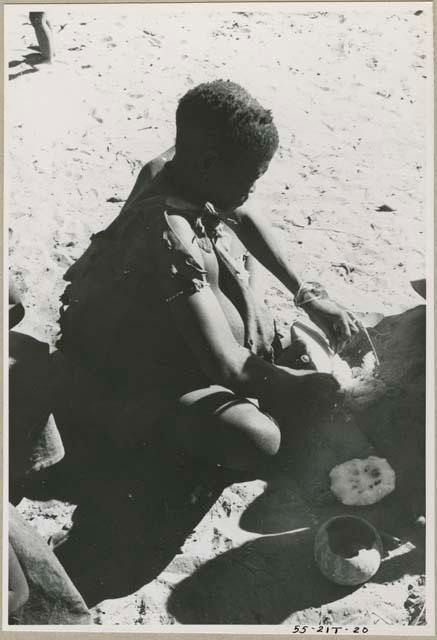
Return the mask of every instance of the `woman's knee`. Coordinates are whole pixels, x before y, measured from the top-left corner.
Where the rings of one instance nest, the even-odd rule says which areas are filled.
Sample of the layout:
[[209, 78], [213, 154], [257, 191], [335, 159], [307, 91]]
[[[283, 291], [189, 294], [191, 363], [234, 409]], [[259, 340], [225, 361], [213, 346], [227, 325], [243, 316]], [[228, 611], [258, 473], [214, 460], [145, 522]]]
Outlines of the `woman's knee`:
[[250, 433], [253, 434], [251, 439], [259, 451], [261, 456], [268, 458], [274, 457], [278, 453], [281, 442], [281, 433], [278, 424], [269, 416], [259, 411], [258, 410], [256, 417], [252, 417], [250, 424]]
[[236, 447], [236, 451], [243, 460], [247, 456], [247, 461], [256, 464], [262, 463], [273, 457], [278, 453], [281, 442], [281, 433], [278, 425], [267, 415], [263, 413], [255, 406], [247, 402], [236, 406], [224, 413], [221, 417], [224, 423], [224, 429], [234, 434], [236, 444], [241, 443], [241, 447]]
[[216, 462], [232, 468], [243, 469], [253, 468], [273, 457], [277, 454], [281, 443], [281, 434], [278, 425], [267, 415], [261, 412], [256, 404], [245, 398], [239, 398], [231, 391], [222, 387], [215, 386], [191, 392], [180, 398], [178, 412], [174, 418], [175, 428], [172, 432], [180, 445], [195, 455], [212, 459]]

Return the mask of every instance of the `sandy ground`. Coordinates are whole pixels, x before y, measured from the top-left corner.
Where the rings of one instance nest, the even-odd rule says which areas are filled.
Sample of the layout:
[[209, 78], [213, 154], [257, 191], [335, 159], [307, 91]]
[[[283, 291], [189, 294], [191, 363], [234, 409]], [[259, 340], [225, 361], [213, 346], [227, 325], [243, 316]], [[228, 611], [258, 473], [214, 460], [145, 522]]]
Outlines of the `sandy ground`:
[[[56, 38], [57, 62], [52, 66], [32, 66], [25, 58], [36, 43], [26, 12], [20, 7], [9, 8], [6, 22], [7, 102], [7, 135], [6, 202], [9, 218], [10, 267], [28, 311], [21, 328], [54, 345], [59, 294], [63, 291], [62, 274], [87, 246], [91, 234], [105, 227], [117, 214], [144, 162], [173, 144], [174, 114], [178, 98], [189, 88], [202, 81], [222, 77], [240, 82], [274, 112], [280, 136], [280, 147], [251, 204], [268, 213], [297, 269], [309, 279], [320, 279], [348, 309], [394, 314], [420, 302], [408, 281], [425, 275], [426, 138], [431, 136], [427, 100], [431, 80], [430, 9], [423, 4], [406, 5], [322, 11], [283, 6], [274, 12], [223, 9], [218, 13], [207, 7], [191, 12], [179, 8], [158, 14], [145, 6], [95, 9], [54, 7], [50, 12]], [[239, 527], [239, 516], [266, 488], [259, 480], [228, 488], [186, 542], [183, 552], [161, 576], [135, 594], [100, 604], [93, 611], [96, 624], [172, 624], [179, 621], [165, 606], [175, 585], [208, 560], [260, 537]], [[232, 622], [372, 624], [408, 624], [417, 618], [418, 610], [413, 605], [424, 589], [420, 570], [412, 570], [402, 576], [370, 584], [355, 592], [316, 603], [302, 600], [298, 609], [282, 610], [275, 616], [233, 617]], [[47, 505], [23, 500], [20, 509], [45, 537], [68, 523], [73, 507], [54, 502]], [[266, 297], [282, 324], [289, 322], [290, 298], [273, 280]]]

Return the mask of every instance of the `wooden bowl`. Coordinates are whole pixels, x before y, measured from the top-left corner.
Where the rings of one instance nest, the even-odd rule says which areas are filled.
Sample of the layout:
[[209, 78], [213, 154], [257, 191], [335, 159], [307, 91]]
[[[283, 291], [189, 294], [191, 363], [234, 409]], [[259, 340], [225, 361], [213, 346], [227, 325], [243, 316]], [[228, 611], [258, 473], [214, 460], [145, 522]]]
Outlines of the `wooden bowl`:
[[314, 545], [314, 555], [316, 562], [324, 576], [336, 584], [349, 586], [362, 584], [369, 580], [378, 571], [383, 553], [383, 546], [379, 533], [370, 523], [363, 519], [355, 516], [339, 516], [330, 519], [321, 526], [316, 535]]

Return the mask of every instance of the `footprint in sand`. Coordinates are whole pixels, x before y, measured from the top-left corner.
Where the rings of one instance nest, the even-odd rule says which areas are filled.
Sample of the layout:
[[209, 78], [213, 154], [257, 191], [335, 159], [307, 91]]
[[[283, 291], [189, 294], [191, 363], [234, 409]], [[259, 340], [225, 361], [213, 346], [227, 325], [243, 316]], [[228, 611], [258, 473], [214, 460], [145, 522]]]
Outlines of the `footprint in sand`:
[[114, 48], [118, 46], [117, 45], [113, 40], [114, 39], [110, 36], [104, 36], [106, 37], [102, 38], [102, 42], [106, 42], [108, 47]]
[[56, 261], [58, 267], [67, 268], [72, 264], [73, 260], [74, 259], [67, 255], [66, 254], [64, 250], [62, 251], [53, 253], [54, 260]]
[[103, 119], [97, 115], [97, 113], [96, 109], [93, 109], [90, 114], [92, 118], [96, 120], [97, 122], [101, 124], [103, 123]]

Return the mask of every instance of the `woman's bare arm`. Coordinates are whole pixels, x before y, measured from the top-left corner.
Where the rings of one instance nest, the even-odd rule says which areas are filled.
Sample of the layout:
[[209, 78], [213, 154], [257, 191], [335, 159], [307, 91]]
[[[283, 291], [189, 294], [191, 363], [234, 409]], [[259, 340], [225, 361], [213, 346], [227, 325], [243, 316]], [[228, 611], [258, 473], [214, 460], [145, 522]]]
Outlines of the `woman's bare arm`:
[[[262, 214], [240, 209], [235, 212], [235, 223], [230, 225], [240, 240], [260, 263], [269, 271], [279, 279], [294, 296], [302, 285], [302, 281], [284, 255], [271, 226]], [[313, 321], [327, 334], [334, 349], [340, 350], [358, 329], [352, 316], [334, 301], [328, 298], [322, 299], [315, 298], [305, 305], [305, 310]]]
[[[239, 344], [235, 339], [228, 321], [214, 292], [206, 283], [196, 293], [175, 295], [170, 277], [166, 288], [165, 279], [162, 284], [174, 317], [175, 325], [197, 360], [200, 367], [212, 383], [220, 384], [243, 396], [256, 397], [264, 403], [269, 404], [290, 399], [290, 394], [296, 386], [299, 373], [277, 367], [261, 359]], [[185, 220], [172, 217], [172, 224], [179, 237], [190, 249], [194, 261], [202, 268], [204, 264], [200, 249], [192, 240], [192, 229]]]
[[235, 214], [235, 218], [236, 224], [231, 225], [231, 227], [240, 240], [254, 257], [269, 271], [278, 278], [291, 293], [296, 294], [299, 288], [301, 281], [299, 277], [283, 254], [283, 251], [271, 226], [263, 215], [243, 209], [238, 209]]

